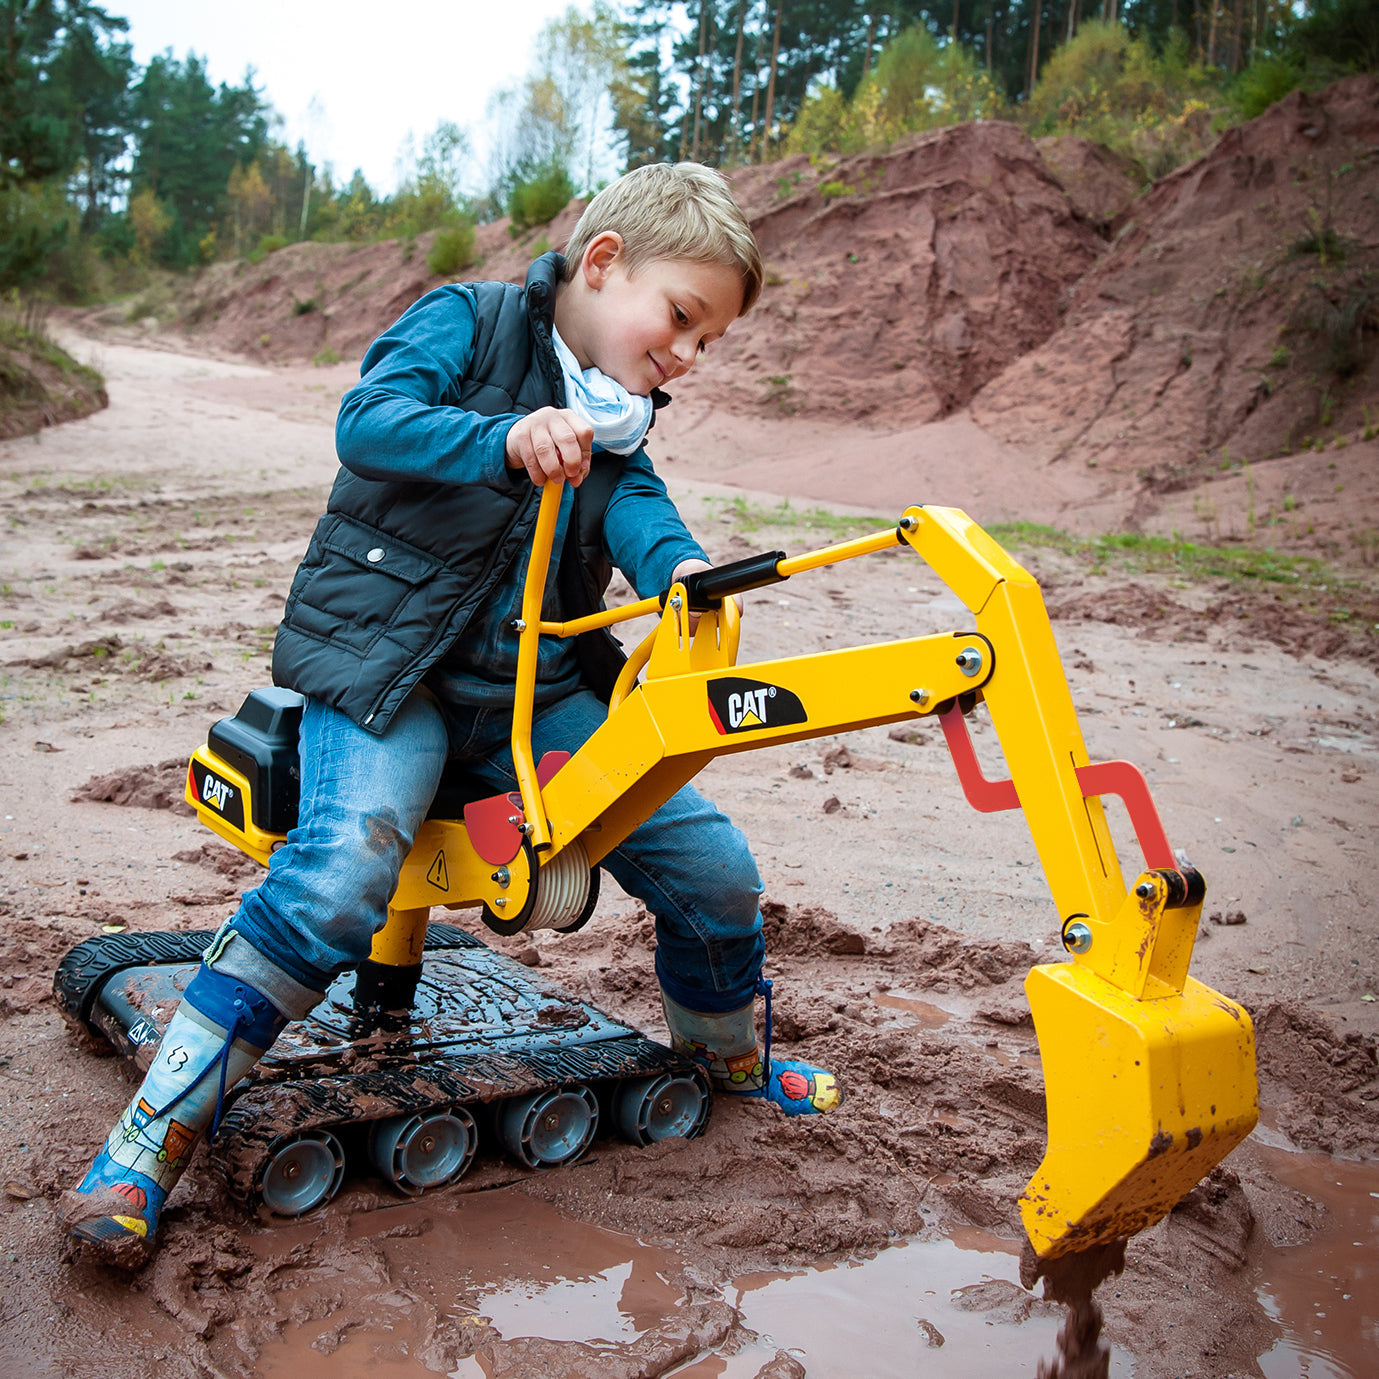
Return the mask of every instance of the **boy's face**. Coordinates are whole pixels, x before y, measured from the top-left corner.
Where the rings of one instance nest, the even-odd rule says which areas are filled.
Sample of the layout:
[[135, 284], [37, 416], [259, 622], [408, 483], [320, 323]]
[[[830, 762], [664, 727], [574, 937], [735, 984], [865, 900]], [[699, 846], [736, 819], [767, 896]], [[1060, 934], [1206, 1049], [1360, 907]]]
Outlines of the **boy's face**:
[[742, 308], [743, 286], [737, 270], [728, 265], [680, 260], [652, 261], [629, 273], [620, 252], [585, 278], [591, 288], [582, 345], [592, 364], [636, 395], [644, 395], [690, 371], [703, 348], [721, 337]]

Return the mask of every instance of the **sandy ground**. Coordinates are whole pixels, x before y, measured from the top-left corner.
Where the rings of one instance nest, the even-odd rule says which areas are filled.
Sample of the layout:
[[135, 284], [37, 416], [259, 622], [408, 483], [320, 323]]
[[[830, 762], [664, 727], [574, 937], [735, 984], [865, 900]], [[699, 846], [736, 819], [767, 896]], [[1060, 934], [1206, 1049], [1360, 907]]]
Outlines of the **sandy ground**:
[[[213, 928], [255, 873], [178, 809], [137, 807], [177, 795], [186, 756], [266, 675], [280, 601], [334, 471], [330, 424], [351, 368], [274, 370], [111, 342], [77, 347], [108, 375], [111, 408], [95, 417], [1, 446], [0, 757], [0, 1261], [6, 1376], [372, 1374], [798, 1376], [1031, 1373], [1052, 1344], [1055, 1310], [1015, 1284], [1016, 1197], [1043, 1152], [1042, 1080], [1020, 981], [1031, 964], [1057, 958], [1057, 918], [1022, 818], [969, 810], [937, 732], [876, 730], [718, 760], [700, 782], [752, 836], [763, 874], [779, 1046], [836, 1070], [850, 1099], [826, 1121], [787, 1122], [760, 1104], [719, 1106], [703, 1139], [643, 1152], [606, 1140], [578, 1167], [536, 1177], [494, 1165], [420, 1204], [400, 1203], [376, 1181], [355, 1178], [330, 1207], [291, 1225], [245, 1219], [201, 1163], [173, 1196], [159, 1258], [132, 1281], [67, 1258], [53, 1212], [130, 1093], [118, 1065], [72, 1036], [50, 1000], [52, 969], [69, 946], [108, 927]], [[1249, 1006], [1257, 1022], [1265, 1126], [1166, 1221], [1131, 1242], [1126, 1273], [1103, 1290], [1115, 1375], [1363, 1374], [1379, 1340], [1375, 1294], [1379, 1132], [1379, 936], [1371, 907], [1377, 810], [1376, 674], [1359, 659], [1321, 660], [1261, 624], [1196, 616], [1212, 593], [1086, 573], [1042, 556], [1031, 561], [1045, 586], [1093, 760], [1123, 756], [1145, 768], [1170, 837], [1207, 876], [1209, 912], [1246, 922], [1202, 924], [1193, 973]], [[724, 497], [844, 499], [889, 519], [912, 500], [961, 505], [983, 520], [1057, 521], [1087, 495], [1022, 471], [1020, 457], [961, 415], [910, 435], [910, 453], [943, 458], [921, 469], [853, 457], [830, 475], [831, 435], [748, 422], [751, 454], [774, 445], [782, 463], [731, 471], [722, 419], [686, 409], [658, 435], [667, 481], [715, 559], [824, 544], [802, 519], [746, 537]], [[961, 608], [920, 562], [895, 555], [837, 566], [752, 597], [743, 661], [963, 626]], [[646, 917], [608, 882], [594, 922], [578, 936], [537, 935], [530, 958], [580, 995], [656, 1034], [660, 1031]], [[125, 781], [126, 806], [71, 798], [97, 775]], [[990, 775], [1001, 771], [993, 730], [979, 720], [976, 743]], [[1112, 623], [1087, 616], [1107, 600], [1125, 614]]]

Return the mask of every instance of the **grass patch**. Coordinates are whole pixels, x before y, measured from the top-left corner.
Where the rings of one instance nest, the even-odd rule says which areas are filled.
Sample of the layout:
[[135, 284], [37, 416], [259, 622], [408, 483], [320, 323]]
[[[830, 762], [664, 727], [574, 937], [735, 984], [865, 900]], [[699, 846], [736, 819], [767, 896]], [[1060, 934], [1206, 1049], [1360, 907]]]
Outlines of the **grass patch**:
[[1161, 574], [1184, 583], [1223, 580], [1244, 590], [1287, 594], [1288, 601], [1337, 625], [1347, 624], [1376, 633], [1376, 593], [1368, 583], [1349, 577], [1315, 557], [1286, 554], [1267, 547], [1201, 545], [1178, 538], [1121, 533], [1085, 538], [1038, 524], [1020, 522], [994, 525], [987, 531], [1015, 553], [1040, 549], [1053, 549], [1086, 565], [1090, 573]]
[[711, 497], [705, 503], [717, 518], [730, 520], [743, 535], [753, 535], [765, 530], [786, 530], [816, 533], [830, 543], [873, 533], [894, 525], [894, 520], [881, 517], [861, 517], [843, 516], [820, 508], [798, 509], [787, 499], [774, 506], [757, 504], [741, 497], [730, 499]]
[[51, 365], [64, 375], [96, 389], [103, 387], [104, 379], [97, 371], [75, 360], [44, 332], [32, 330], [16, 320], [0, 314], [0, 348], [22, 353]]
[[1317, 558], [1285, 554], [1271, 548], [1205, 546], [1178, 538], [1119, 533], [1086, 538], [1033, 523], [1019, 522], [993, 525], [986, 530], [997, 540], [1015, 550], [1037, 548], [1055, 549], [1085, 562], [1096, 574], [1114, 570], [1137, 574], [1152, 573], [1173, 574], [1189, 580], [1225, 579], [1233, 581], [1291, 585], [1335, 584], [1339, 577]]

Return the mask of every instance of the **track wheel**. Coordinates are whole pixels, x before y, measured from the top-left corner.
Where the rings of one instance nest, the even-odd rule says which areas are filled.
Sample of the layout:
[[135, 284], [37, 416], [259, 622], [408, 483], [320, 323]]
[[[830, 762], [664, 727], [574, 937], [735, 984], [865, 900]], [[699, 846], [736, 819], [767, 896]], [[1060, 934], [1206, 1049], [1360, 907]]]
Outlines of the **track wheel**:
[[332, 1199], [343, 1182], [345, 1158], [341, 1143], [333, 1133], [325, 1130], [307, 1130], [281, 1138], [270, 1150], [260, 1181], [259, 1192], [263, 1203], [273, 1214], [290, 1217], [300, 1216]]
[[498, 1109], [498, 1128], [503, 1144], [511, 1155], [521, 1163], [532, 1168], [552, 1167], [571, 1162], [582, 1154], [594, 1137], [598, 1119], [598, 1102], [593, 1092], [586, 1086], [576, 1085], [559, 1090], [549, 1090], [503, 1103]]
[[471, 1114], [460, 1106], [397, 1117], [375, 1123], [370, 1134], [370, 1156], [379, 1174], [404, 1193], [413, 1196], [443, 1186], [459, 1178], [470, 1166], [477, 1143], [477, 1129]]
[[664, 1073], [637, 1079], [629, 1079], [615, 1089], [613, 1104], [614, 1119], [620, 1134], [631, 1143], [642, 1146], [676, 1136], [688, 1138], [698, 1134], [707, 1118], [709, 1099], [704, 1087], [692, 1076]]

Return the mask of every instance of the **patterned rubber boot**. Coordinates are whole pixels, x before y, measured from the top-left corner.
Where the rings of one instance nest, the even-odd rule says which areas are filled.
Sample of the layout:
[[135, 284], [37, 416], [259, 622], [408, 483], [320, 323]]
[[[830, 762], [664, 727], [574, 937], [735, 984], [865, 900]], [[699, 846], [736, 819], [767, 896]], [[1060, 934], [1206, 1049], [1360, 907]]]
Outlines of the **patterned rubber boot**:
[[791, 1116], [829, 1113], [843, 1103], [843, 1092], [832, 1074], [807, 1062], [771, 1058], [771, 982], [763, 980], [757, 988], [766, 996], [766, 1036], [764, 1053], [757, 1043], [754, 1002], [732, 1012], [720, 1014], [693, 1012], [679, 1005], [663, 991], [662, 1004], [673, 1047], [700, 1063], [706, 1070], [717, 1093], [769, 1100]]
[[188, 986], [138, 1092], [117, 1123], [79, 1187], [64, 1194], [59, 1211], [70, 1235], [107, 1262], [137, 1269], [151, 1255], [159, 1217], [169, 1193], [180, 1178], [203, 1131], [216, 1133], [226, 1094], [262, 1056], [288, 1021], [268, 998], [244, 982], [202, 965]]

